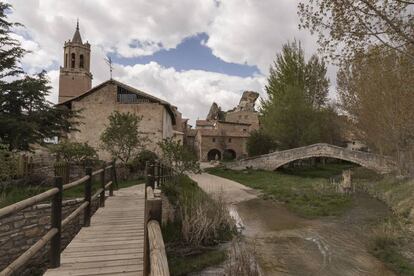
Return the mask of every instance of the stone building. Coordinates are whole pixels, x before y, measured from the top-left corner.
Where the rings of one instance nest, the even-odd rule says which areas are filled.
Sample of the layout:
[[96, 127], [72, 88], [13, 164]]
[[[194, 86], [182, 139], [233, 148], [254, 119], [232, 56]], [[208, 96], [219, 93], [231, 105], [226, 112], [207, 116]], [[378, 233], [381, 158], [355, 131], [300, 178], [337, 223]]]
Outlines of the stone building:
[[82, 41], [79, 29], [79, 23], [77, 23], [76, 30], [72, 39], [64, 43], [64, 66], [60, 67], [59, 86], [59, 103], [80, 95], [92, 88], [92, 75], [90, 71], [90, 44], [87, 42], [82, 44]]
[[255, 103], [259, 95], [258, 93], [250, 91], [245, 91], [237, 107], [224, 113], [216, 103], [213, 103], [205, 120], [197, 120], [195, 129], [191, 129], [187, 130], [186, 138], [186, 144], [195, 149], [198, 156], [201, 161], [242, 158], [247, 156], [246, 144], [251, 131], [259, 129], [259, 122], [258, 113], [255, 109]]
[[142, 91], [115, 80], [111, 79], [91, 88], [90, 57], [90, 46], [87, 42], [83, 45], [78, 26], [71, 42], [65, 42], [64, 51], [64, 66], [61, 70], [59, 84], [59, 105], [75, 110], [80, 110], [81, 123], [78, 127], [79, 131], [69, 133], [67, 139], [76, 142], [85, 142], [97, 149], [100, 159], [107, 160], [111, 158], [108, 153], [100, 149], [100, 136], [108, 124], [108, 116], [114, 111], [129, 112], [142, 117], [138, 130], [149, 139], [146, 148], [159, 154], [159, 146], [156, 144], [166, 138], [173, 137], [183, 141], [186, 127], [179, 111], [169, 103]]

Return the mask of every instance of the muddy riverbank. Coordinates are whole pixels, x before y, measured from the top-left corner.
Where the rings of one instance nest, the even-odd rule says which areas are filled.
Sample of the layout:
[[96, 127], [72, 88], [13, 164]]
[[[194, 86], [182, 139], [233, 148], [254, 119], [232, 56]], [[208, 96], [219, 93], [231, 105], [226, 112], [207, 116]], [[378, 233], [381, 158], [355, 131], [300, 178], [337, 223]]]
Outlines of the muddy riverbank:
[[366, 275], [396, 275], [382, 263], [370, 254], [367, 250], [368, 237], [372, 224], [379, 219], [388, 215], [390, 211], [385, 204], [364, 194], [357, 194], [354, 199], [352, 207], [342, 215], [337, 217], [328, 217], [310, 220], [302, 218], [290, 211], [283, 205], [270, 200], [264, 200], [258, 198], [238, 203], [234, 205], [244, 227], [243, 233], [247, 238], [248, 242], [254, 246], [259, 264], [264, 275]]

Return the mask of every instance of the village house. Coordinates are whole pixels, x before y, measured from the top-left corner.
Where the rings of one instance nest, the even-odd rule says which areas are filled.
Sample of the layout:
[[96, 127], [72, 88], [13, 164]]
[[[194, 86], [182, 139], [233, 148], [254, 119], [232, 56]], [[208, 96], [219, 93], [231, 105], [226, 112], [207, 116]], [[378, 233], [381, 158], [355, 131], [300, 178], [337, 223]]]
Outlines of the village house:
[[186, 121], [176, 107], [165, 101], [121, 82], [111, 79], [91, 88], [92, 75], [90, 71], [90, 46], [88, 42], [83, 44], [79, 30], [78, 24], [72, 40], [64, 43], [64, 66], [60, 68], [59, 89], [59, 105], [75, 110], [80, 110], [81, 123], [78, 127], [79, 131], [68, 134], [68, 141], [87, 143], [98, 150], [99, 157], [104, 160], [108, 160], [112, 157], [108, 153], [100, 149], [100, 136], [108, 124], [108, 116], [115, 111], [132, 113], [142, 117], [139, 127], [139, 131], [148, 138], [147, 149], [160, 154], [158, 143], [166, 138], [173, 137], [183, 142]]
[[243, 94], [237, 107], [224, 113], [217, 104], [213, 103], [205, 120], [197, 120], [195, 129], [191, 129], [187, 130], [186, 144], [194, 149], [201, 161], [221, 160], [224, 159], [229, 160], [247, 157], [247, 149], [246, 145], [251, 131], [259, 129], [259, 122], [258, 113], [255, 109], [255, 103], [259, 95], [258, 93], [246, 90]]

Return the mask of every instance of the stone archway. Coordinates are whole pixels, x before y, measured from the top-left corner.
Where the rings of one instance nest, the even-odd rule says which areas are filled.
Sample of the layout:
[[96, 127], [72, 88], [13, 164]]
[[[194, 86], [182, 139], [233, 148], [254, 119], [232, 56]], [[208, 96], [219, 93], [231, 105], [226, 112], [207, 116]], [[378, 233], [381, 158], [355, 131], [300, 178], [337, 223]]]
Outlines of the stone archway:
[[208, 152], [207, 157], [208, 161], [217, 160], [221, 160], [222, 156], [221, 152], [217, 149], [212, 149]]
[[230, 149], [225, 149], [223, 155], [223, 159], [225, 159], [227, 161], [235, 160], [237, 156], [236, 152], [234, 150]]
[[340, 159], [354, 163], [381, 173], [389, 173], [396, 168], [395, 161], [390, 157], [359, 151], [351, 150], [328, 144], [321, 143], [303, 147], [291, 149], [283, 151], [279, 151], [259, 156], [251, 157], [234, 162], [228, 165], [227, 167], [238, 170], [248, 168], [268, 170], [274, 170], [290, 162], [300, 159], [304, 159], [314, 157], [324, 157]]

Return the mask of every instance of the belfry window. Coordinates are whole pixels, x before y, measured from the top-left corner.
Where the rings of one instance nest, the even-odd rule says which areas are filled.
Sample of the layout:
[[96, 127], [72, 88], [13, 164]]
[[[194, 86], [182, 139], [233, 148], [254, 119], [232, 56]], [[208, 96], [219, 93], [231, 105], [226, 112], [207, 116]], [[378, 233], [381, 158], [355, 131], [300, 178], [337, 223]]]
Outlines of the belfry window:
[[79, 68], [84, 68], [84, 56], [81, 54], [79, 57]]
[[68, 54], [67, 53], [65, 54], [64, 67], [67, 68], [68, 64]]
[[72, 53], [71, 56], [71, 68], [75, 68], [75, 53]]

